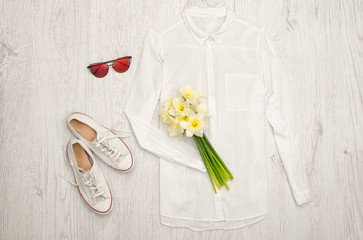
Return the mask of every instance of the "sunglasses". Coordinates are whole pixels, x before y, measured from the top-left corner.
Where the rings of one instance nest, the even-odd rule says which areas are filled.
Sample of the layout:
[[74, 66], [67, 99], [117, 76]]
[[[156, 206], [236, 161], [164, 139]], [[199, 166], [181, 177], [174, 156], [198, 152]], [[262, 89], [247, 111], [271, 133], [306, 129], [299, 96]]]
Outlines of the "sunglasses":
[[132, 56], [125, 56], [127, 57], [118, 58], [118, 59], [105, 62], [91, 64], [87, 67], [95, 77], [101, 78], [107, 75], [109, 69], [109, 65], [111, 65], [111, 63], [115, 71], [116, 71], [120, 73], [126, 72], [129, 68], [131, 63]]

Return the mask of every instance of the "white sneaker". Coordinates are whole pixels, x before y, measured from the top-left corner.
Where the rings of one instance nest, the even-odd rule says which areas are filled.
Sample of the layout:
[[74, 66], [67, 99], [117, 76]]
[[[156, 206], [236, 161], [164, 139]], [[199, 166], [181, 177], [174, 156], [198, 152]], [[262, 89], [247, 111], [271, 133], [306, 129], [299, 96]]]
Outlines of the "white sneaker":
[[76, 185], [80, 194], [83, 199], [92, 210], [99, 214], [106, 214], [111, 211], [112, 203], [112, 196], [108, 184], [105, 179], [102, 173], [94, 160], [92, 153], [82, 141], [78, 139], [71, 139], [67, 146], [67, 155], [69, 163], [72, 167], [76, 183], [73, 185]]
[[89, 147], [94, 153], [98, 157], [113, 168], [120, 171], [127, 172], [131, 170], [134, 164], [133, 159], [132, 153], [128, 147], [122, 140], [120, 135], [117, 135], [112, 131], [101, 125], [95, 121], [87, 115], [82, 113], [73, 113], [67, 118], [67, 123], [69, 128], [75, 136], [83, 141], [87, 147]]

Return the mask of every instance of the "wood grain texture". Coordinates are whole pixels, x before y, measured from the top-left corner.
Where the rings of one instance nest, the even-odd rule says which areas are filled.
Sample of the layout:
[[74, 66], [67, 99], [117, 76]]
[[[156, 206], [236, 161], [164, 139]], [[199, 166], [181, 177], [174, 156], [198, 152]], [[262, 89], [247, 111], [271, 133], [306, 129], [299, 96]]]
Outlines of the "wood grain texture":
[[[72, 136], [66, 127], [65, 120], [66, 115], [75, 111], [85, 112], [106, 126], [113, 128], [125, 128], [129, 127], [123, 112], [137, 64], [143, 39], [148, 28], [153, 22], [179, 13], [187, 5], [206, 5], [217, 1], [185, 0], [176, 1], [158, 0], [141, 1], [111, 0], [97, 1], [43, 0], [25, 1], [16, 0], [0, 2], [0, 175], [0, 239], [236, 239], [267, 240], [315, 239], [320, 240], [363, 239], [363, 63], [363, 4], [361, 0], [287, 0], [237, 0], [225, 2], [238, 13], [266, 25], [289, 76], [285, 81], [291, 88], [296, 108], [294, 126], [300, 130], [302, 147], [308, 168], [308, 175], [313, 201], [308, 205], [296, 208], [271, 134], [268, 149], [271, 159], [269, 163], [269, 213], [265, 220], [238, 230], [195, 232], [182, 228], [170, 228], [160, 224], [159, 213], [158, 161], [154, 156], [141, 150], [133, 136], [124, 140], [132, 148], [136, 161], [136, 170], [128, 174], [120, 174], [100, 162], [101, 168], [108, 180], [114, 196], [114, 207], [111, 215], [99, 216], [87, 209], [75, 188], [60, 178], [61, 173], [71, 178], [71, 170], [64, 163], [65, 146]], [[100, 79], [93, 77], [85, 67], [90, 63], [109, 60], [123, 55], [132, 55], [134, 60], [129, 71], [123, 74], [110, 70], [107, 77]]]

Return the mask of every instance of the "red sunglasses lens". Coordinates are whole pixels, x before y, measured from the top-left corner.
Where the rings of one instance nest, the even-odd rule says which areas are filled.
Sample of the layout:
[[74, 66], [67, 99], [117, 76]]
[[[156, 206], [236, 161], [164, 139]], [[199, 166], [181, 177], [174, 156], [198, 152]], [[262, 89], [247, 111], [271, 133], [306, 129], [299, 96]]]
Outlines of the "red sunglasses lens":
[[130, 65], [130, 58], [128, 57], [124, 57], [126, 58], [121, 58], [114, 61], [113, 66], [113, 67], [117, 72], [122, 73], [127, 71]]
[[107, 64], [103, 63], [98, 63], [100, 64], [94, 64], [89, 66], [90, 69], [92, 74], [97, 77], [100, 78], [101, 78], [107, 75], [109, 68]]

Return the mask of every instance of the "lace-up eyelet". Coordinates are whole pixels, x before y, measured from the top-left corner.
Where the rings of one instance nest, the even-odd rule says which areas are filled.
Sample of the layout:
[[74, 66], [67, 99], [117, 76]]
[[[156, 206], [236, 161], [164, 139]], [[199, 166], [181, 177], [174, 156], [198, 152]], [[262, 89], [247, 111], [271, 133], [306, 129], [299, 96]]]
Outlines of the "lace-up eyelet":
[[117, 161], [120, 156], [123, 155], [122, 151], [115, 148], [111, 149], [107, 141], [105, 140], [109, 140], [109, 139], [121, 137], [122, 136], [117, 135], [113, 135], [111, 136], [101, 137], [97, 137], [95, 143], [94, 143], [96, 147], [100, 149], [100, 151], [104, 153], [109, 157], [111, 161], [117, 164], [119, 163]]

